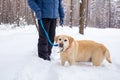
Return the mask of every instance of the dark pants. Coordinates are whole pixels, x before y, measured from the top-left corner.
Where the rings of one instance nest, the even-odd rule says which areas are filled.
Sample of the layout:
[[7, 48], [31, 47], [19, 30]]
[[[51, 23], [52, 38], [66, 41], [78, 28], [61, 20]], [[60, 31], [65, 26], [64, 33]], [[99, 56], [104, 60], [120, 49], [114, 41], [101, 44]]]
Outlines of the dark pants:
[[[44, 31], [41, 26], [40, 22], [38, 19], [39, 27], [39, 33], [38, 46], [38, 55], [41, 59], [42, 58], [46, 60], [49, 60], [50, 58], [52, 46], [51, 43], [50, 45]], [[55, 32], [56, 26], [56, 19], [43, 18], [42, 20], [44, 27], [47, 32], [52, 43], [54, 43]]]

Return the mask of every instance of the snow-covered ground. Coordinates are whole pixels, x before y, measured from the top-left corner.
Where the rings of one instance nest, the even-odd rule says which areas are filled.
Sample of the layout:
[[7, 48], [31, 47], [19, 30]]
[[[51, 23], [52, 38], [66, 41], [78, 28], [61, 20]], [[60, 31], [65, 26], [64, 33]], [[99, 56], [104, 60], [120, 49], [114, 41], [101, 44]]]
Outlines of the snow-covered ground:
[[23, 28], [9, 29], [4, 29], [6, 25], [0, 25], [0, 80], [120, 80], [120, 30], [118, 29], [104, 29], [86, 28], [85, 31], [85, 35], [80, 35], [78, 32], [78, 28], [76, 27], [72, 28], [72, 29], [68, 27], [57, 27], [56, 31], [56, 35], [62, 34], [69, 35], [79, 40], [82, 39], [87, 39], [96, 41], [104, 44], [109, 49], [111, 54], [112, 64], [109, 64], [105, 59], [102, 66], [98, 67], [92, 66], [91, 63], [80, 63], [76, 65], [70, 66], [67, 63], [65, 66], [61, 66], [60, 61], [58, 50], [58, 48], [57, 47], [53, 47], [53, 51], [51, 57], [52, 60], [50, 62], [48, 61], [43, 60], [37, 57], [37, 48], [38, 34], [36, 29], [35, 26], [27, 26]]

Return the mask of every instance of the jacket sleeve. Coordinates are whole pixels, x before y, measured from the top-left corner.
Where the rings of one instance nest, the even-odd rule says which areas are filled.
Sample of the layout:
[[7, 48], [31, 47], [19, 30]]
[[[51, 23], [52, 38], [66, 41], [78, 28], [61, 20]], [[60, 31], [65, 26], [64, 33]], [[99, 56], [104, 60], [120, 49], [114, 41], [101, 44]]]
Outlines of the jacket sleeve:
[[62, 4], [62, 0], [59, 0], [59, 16], [60, 18], [64, 18], [64, 12]]
[[35, 0], [28, 0], [28, 4], [33, 11], [36, 12], [41, 10], [37, 4]]

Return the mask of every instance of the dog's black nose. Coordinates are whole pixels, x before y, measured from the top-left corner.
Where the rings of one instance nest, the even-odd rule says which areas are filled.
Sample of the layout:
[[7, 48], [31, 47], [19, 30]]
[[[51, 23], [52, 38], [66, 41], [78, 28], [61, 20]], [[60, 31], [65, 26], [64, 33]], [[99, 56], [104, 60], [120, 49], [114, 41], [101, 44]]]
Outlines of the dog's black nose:
[[59, 47], [63, 47], [63, 43], [61, 43], [60, 42]]

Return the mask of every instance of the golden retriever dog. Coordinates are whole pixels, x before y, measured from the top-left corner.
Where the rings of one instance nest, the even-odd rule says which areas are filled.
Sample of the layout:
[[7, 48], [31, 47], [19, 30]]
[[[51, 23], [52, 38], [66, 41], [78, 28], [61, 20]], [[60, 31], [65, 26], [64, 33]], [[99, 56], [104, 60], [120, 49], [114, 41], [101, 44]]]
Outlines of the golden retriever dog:
[[61, 64], [64, 65], [67, 60], [70, 65], [71, 65], [75, 63], [76, 62], [93, 62], [91, 63], [95, 66], [100, 66], [102, 62], [104, 59], [105, 57], [106, 59], [109, 63], [112, 63], [110, 58], [110, 54], [108, 49], [102, 44], [92, 41], [88, 40], [75, 40], [71, 37], [66, 35], [60, 35], [55, 37], [55, 42], [59, 44], [60, 56], [61, 60]]

